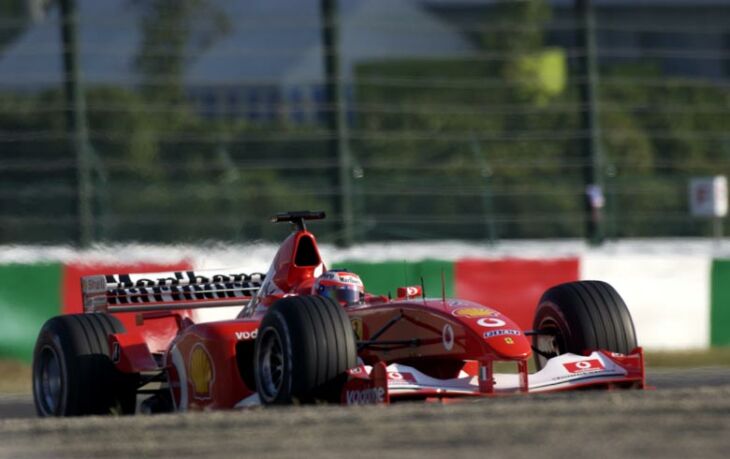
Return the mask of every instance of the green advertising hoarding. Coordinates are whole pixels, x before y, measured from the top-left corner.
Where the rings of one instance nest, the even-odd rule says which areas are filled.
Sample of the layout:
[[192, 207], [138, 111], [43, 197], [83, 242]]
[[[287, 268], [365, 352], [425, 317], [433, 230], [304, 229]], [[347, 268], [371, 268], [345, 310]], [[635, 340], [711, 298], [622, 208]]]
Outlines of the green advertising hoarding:
[[717, 259], [713, 261], [711, 276], [711, 302], [710, 325], [710, 342], [711, 346], [730, 346], [730, 259]]
[[33, 348], [39, 331], [44, 322], [50, 317], [59, 314], [60, 309], [60, 285], [62, 269], [61, 264], [12, 264], [0, 265], [0, 358], [13, 358], [27, 361], [31, 361]]
[[452, 262], [433, 260], [425, 260], [417, 262], [394, 261], [378, 262], [344, 261], [335, 264], [334, 268], [344, 268], [357, 274], [361, 277], [367, 292], [377, 295], [389, 295], [396, 296], [398, 287], [411, 286], [420, 286], [422, 278], [426, 295], [430, 297], [440, 297], [442, 293], [442, 272], [444, 280], [443, 284], [447, 297], [454, 297], [454, 271]]

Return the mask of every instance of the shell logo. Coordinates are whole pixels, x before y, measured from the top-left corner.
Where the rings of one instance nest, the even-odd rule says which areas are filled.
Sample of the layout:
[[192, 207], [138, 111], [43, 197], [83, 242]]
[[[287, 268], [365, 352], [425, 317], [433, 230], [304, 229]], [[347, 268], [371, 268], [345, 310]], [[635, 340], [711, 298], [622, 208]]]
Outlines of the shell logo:
[[193, 349], [190, 355], [190, 379], [193, 389], [193, 397], [201, 399], [209, 399], [211, 394], [212, 384], [215, 378], [215, 372], [210, 355], [202, 344], [196, 344]]
[[486, 308], [480, 307], [472, 307], [468, 308], [460, 308], [453, 311], [452, 314], [457, 317], [476, 318], [486, 317], [490, 316], [495, 315], [495, 311]]

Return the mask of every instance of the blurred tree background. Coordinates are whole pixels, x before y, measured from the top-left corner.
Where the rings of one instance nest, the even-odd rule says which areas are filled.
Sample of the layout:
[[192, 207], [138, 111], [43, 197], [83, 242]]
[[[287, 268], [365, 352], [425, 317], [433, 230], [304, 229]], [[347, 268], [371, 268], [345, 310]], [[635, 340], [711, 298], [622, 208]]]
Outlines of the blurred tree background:
[[[395, 56], [356, 58], [358, 50], [349, 43], [349, 26], [379, 37], [397, 27], [405, 43], [419, 25], [357, 22], [360, 1], [345, 0], [341, 6], [342, 56], [352, 50], [351, 70], [343, 75], [351, 166], [356, 241], [432, 238], [488, 239], [585, 237], [584, 194], [581, 110], [578, 86], [586, 77], [576, 72], [575, 58], [582, 52], [570, 40], [580, 25], [569, 9], [556, 9], [549, 1], [489, 2], [465, 10], [449, 9], [448, 2], [411, 2], [424, 23], [451, 27], [453, 40], [464, 44], [465, 52], [430, 56], [420, 50]], [[221, 68], [264, 66], [255, 59], [288, 59], [298, 62], [312, 50], [286, 47], [256, 47], [267, 40], [238, 42], [242, 30], [267, 28], [278, 39], [301, 27], [315, 40], [314, 62], [321, 63], [317, 1], [298, 3], [303, 15], [255, 2], [263, 12], [212, 0], [121, 1], [136, 19], [138, 41], [130, 58], [131, 81], [84, 81], [92, 160], [94, 241], [174, 241], [276, 239], [283, 229], [270, 226], [266, 217], [280, 210], [336, 208], [338, 160], [326, 146], [331, 136], [322, 114], [334, 108], [321, 98], [322, 76], [285, 84], [267, 77], [216, 80], [216, 66], [206, 78], [190, 78], [188, 70], [220, 48]], [[712, 33], [730, 37], [729, 21], [717, 30], [648, 23], [618, 24], [598, 8], [600, 143], [604, 158], [606, 236], [612, 237], [703, 236], [710, 234], [709, 222], [690, 218], [687, 207], [687, 181], [693, 176], [730, 174], [730, 40], [722, 50], [701, 55], [681, 48], [682, 37], [702, 38]], [[12, 67], [13, 46], [33, 39], [33, 29], [43, 26], [56, 32], [49, 53], [61, 53], [57, 2], [32, 2], [43, 14], [35, 20], [22, 0], [1, 0], [0, 9], [0, 69], [8, 78], [0, 80], [0, 243], [54, 243], [74, 241], [78, 223], [78, 164], [64, 119], [66, 104], [61, 83], [19, 89], [16, 83], [26, 78], [20, 66]], [[658, 34], [677, 46], [617, 53], [620, 48], [601, 48], [602, 40], [635, 32], [644, 37]], [[714, 59], [727, 67], [721, 79], [667, 71], [667, 56], [693, 64], [697, 58]], [[84, 31], [91, 19], [115, 28], [115, 19], [90, 17], [90, 2], [79, 1], [82, 79], [90, 45]], [[334, 215], [317, 230], [324, 241], [338, 238], [340, 216]], [[114, 42], [100, 45], [114, 57]]]

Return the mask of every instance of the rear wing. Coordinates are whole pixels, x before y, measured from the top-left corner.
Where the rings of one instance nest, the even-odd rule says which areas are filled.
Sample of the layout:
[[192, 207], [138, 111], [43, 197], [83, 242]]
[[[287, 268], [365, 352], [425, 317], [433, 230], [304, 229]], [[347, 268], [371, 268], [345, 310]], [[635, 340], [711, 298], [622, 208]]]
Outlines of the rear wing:
[[261, 273], [248, 274], [214, 270], [203, 271], [183, 271], [139, 274], [120, 274], [83, 276], [81, 282], [84, 312], [143, 312], [147, 311], [189, 309], [196, 308], [246, 305], [260, 288], [265, 276]]
[[271, 222], [275, 223], [288, 222], [292, 222], [298, 231], [306, 231], [306, 226], [304, 223], [305, 220], [315, 220], [324, 219], [326, 216], [325, 212], [321, 211], [290, 211], [286, 212], [278, 213], [271, 217]]

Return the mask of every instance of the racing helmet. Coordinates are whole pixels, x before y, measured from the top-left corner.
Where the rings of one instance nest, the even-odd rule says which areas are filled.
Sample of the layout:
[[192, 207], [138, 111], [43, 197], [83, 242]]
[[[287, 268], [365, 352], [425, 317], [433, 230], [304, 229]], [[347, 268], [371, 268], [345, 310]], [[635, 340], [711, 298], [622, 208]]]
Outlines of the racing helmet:
[[330, 298], [345, 306], [361, 303], [364, 299], [365, 292], [363, 283], [357, 274], [344, 270], [329, 270], [322, 274], [315, 282], [312, 288], [312, 294]]

